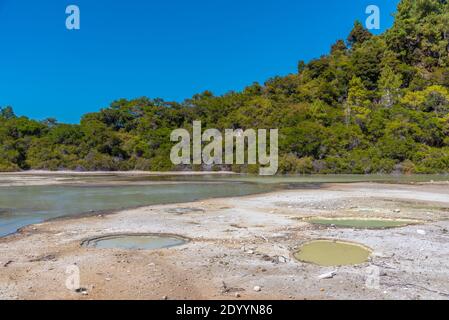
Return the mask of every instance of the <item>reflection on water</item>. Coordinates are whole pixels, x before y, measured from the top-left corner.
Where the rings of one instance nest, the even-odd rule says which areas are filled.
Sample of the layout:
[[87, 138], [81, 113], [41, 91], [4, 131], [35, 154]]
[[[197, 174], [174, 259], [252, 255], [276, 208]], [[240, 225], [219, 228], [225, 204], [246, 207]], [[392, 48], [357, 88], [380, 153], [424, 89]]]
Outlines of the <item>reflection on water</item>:
[[272, 190], [276, 187], [251, 183], [233, 183], [229, 182], [215, 183], [165, 184], [134, 186], [91, 186], [87, 187], [75, 186], [40, 186], [18, 187], [0, 187], [0, 237], [12, 233], [24, 226], [44, 221], [52, 218], [94, 211], [110, 210], [135, 207], [155, 204], [176, 203], [187, 202], [215, 197], [226, 197], [253, 194]]
[[[239, 196], [271, 191], [280, 188], [318, 188], [321, 183], [332, 182], [415, 182], [448, 180], [448, 175], [422, 176], [360, 175], [325, 175], [303, 176], [283, 176], [267, 177], [236, 175], [177, 176], [170, 175], [164, 176], [141, 176], [119, 175], [110, 172], [110, 174], [87, 176], [72, 175], [56, 176], [70, 183], [61, 185], [0, 187], [0, 237], [9, 234], [24, 226], [44, 221], [52, 218], [94, 211], [111, 210], [156, 204], [177, 203], [186, 202], [216, 197], [226, 197]], [[40, 179], [39, 174], [26, 176], [21, 176], [21, 179]], [[2, 175], [0, 179], [3, 184], [15, 175]]]
[[295, 184], [299, 186], [306, 184], [335, 183], [375, 182], [396, 183], [428, 182], [431, 181], [449, 181], [449, 175], [385, 175], [381, 174], [365, 175], [343, 174], [339, 175], [298, 175], [276, 176], [236, 176], [217, 178], [223, 180], [230, 179], [234, 181], [263, 183], [268, 184], [278, 183], [279, 184], [287, 184], [291, 186]]

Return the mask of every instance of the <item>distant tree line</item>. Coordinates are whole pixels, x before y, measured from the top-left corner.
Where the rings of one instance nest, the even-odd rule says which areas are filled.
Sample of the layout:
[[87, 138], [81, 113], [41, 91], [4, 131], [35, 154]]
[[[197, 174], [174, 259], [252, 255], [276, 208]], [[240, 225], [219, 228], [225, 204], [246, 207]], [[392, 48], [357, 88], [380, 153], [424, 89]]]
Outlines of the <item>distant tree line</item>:
[[101, 112], [85, 114], [78, 125], [58, 123], [54, 118], [39, 122], [15, 115], [11, 107], [0, 108], [0, 172], [31, 169], [112, 170], [232, 170], [240, 172], [257, 172], [257, 166], [224, 166], [208, 168], [197, 166], [174, 166], [170, 160], [170, 132], [177, 128], [191, 128], [193, 120], [201, 120], [204, 129], [251, 128], [279, 128], [280, 173], [427, 173], [449, 172], [449, 3], [445, 0], [402, 0], [398, 7], [394, 27], [379, 36], [372, 35], [357, 21], [346, 40], [338, 40], [331, 48], [330, 53], [308, 63], [298, 62], [298, 73], [270, 79], [263, 84], [254, 83], [240, 92], [231, 92], [218, 97], [206, 91], [180, 103], [144, 98], [132, 100], [117, 100]]

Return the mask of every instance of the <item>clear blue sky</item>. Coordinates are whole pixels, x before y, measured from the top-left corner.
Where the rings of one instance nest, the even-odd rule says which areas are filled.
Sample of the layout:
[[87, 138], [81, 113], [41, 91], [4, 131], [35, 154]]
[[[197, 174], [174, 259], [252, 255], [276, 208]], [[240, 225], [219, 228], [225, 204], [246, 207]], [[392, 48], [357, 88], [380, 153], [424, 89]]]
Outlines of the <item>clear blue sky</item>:
[[[78, 123], [82, 114], [99, 110], [118, 98], [132, 98], [144, 96], [180, 101], [204, 90], [212, 90], [216, 95], [232, 90], [240, 90], [255, 81], [263, 82], [270, 77], [295, 72], [298, 60], [307, 60], [328, 53], [330, 45], [337, 39], [346, 37], [356, 19], [366, 21], [365, 9], [370, 3], [380, 6], [382, 31], [390, 27], [398, 0], [212, 0], [71, 0], [0, 0], [0, 106], [12, 105], [18, 115], [24, 115], [38, 120], [53, 117], [62, 122]], [[65, 28], [65, 7], [70, 4], [79, 5], [81, 12], [81, 31], [70, 31]]]

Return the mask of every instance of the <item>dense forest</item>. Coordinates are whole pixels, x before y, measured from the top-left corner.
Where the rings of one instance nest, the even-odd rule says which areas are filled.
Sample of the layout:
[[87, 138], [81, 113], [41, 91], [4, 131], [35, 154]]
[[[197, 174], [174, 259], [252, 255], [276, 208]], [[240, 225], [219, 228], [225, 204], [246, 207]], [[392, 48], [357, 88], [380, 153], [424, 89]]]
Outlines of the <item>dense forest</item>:
[[227, 128], [279, 128], [279, 173], [434, 173], [449, 172], [449, 4], [447, 0], [403, 0], [399, 5], [393, 27], [380, 36], [374, 36], [357, 21], [346, 39], [337, 41], [330, 49], [330, 53], [308, 63], [298, 62], [298, 73], [270, 79], [263, 84], [255, 83], [247, 87], [241, 92], [230, 92], [219, 97], [208, 91], [195, 95], [181, 103], [145, 98], [115, 101], [107, 108], [95, 113], [85, 114], [78, 125], [60, 124], [54, 119], [36, 121], [23, 117], [17, 117], [11, 107], [1, 107], [0, 112], [0, 171], [12, 171], [32, 169], [66, 170], [233, 170], [239, 172], [256, 172], [256, 166], [223, 166], [211, 168], [196, 166], [173, 166], [169, 158], [171, 146], [170, 133], [175, 128], [191, 128], [193, 120], [201, 120], [203, 127], [223, 130]]

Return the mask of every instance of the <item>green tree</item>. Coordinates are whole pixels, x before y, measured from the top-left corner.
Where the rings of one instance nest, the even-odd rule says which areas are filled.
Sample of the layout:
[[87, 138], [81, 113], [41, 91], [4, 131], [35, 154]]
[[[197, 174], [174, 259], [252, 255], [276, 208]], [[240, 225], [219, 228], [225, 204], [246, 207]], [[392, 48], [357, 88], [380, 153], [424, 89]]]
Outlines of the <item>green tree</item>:
[[369, 91], [365, 87], [362, 81], [359, 77], [354, 76], [349, 84], [348, 98], [345, 104], [345, 122], [348, 127], [352, 119], [364, 120], [369, 112], [368, 106], [370, 105], [369, 95]]
[[360, 21], [356, 21], [353, 28], [350, 33], [347, 39], [347, 41], [348, 45], [352, 47], [356, 45], [362, 44], [366, 41], [370, 39], [371, 39], [372, 35], [362, 24]]
[[11, 106], [8, 106], [4, 107], [0, 107], [0, 116], [4, 118], [9, 120], [15, 118], [16, 116], [14, 112], [12, 107]]
[[395, 73], [392, 68], [386, 65], [382, 71], [378, 84], [379, 91], [381, 99], [381, 105], [388, 108], [392, 107], [396, 103], [397, 103], [400, 97], [402, 82], [402, 78], [401, 74]]

